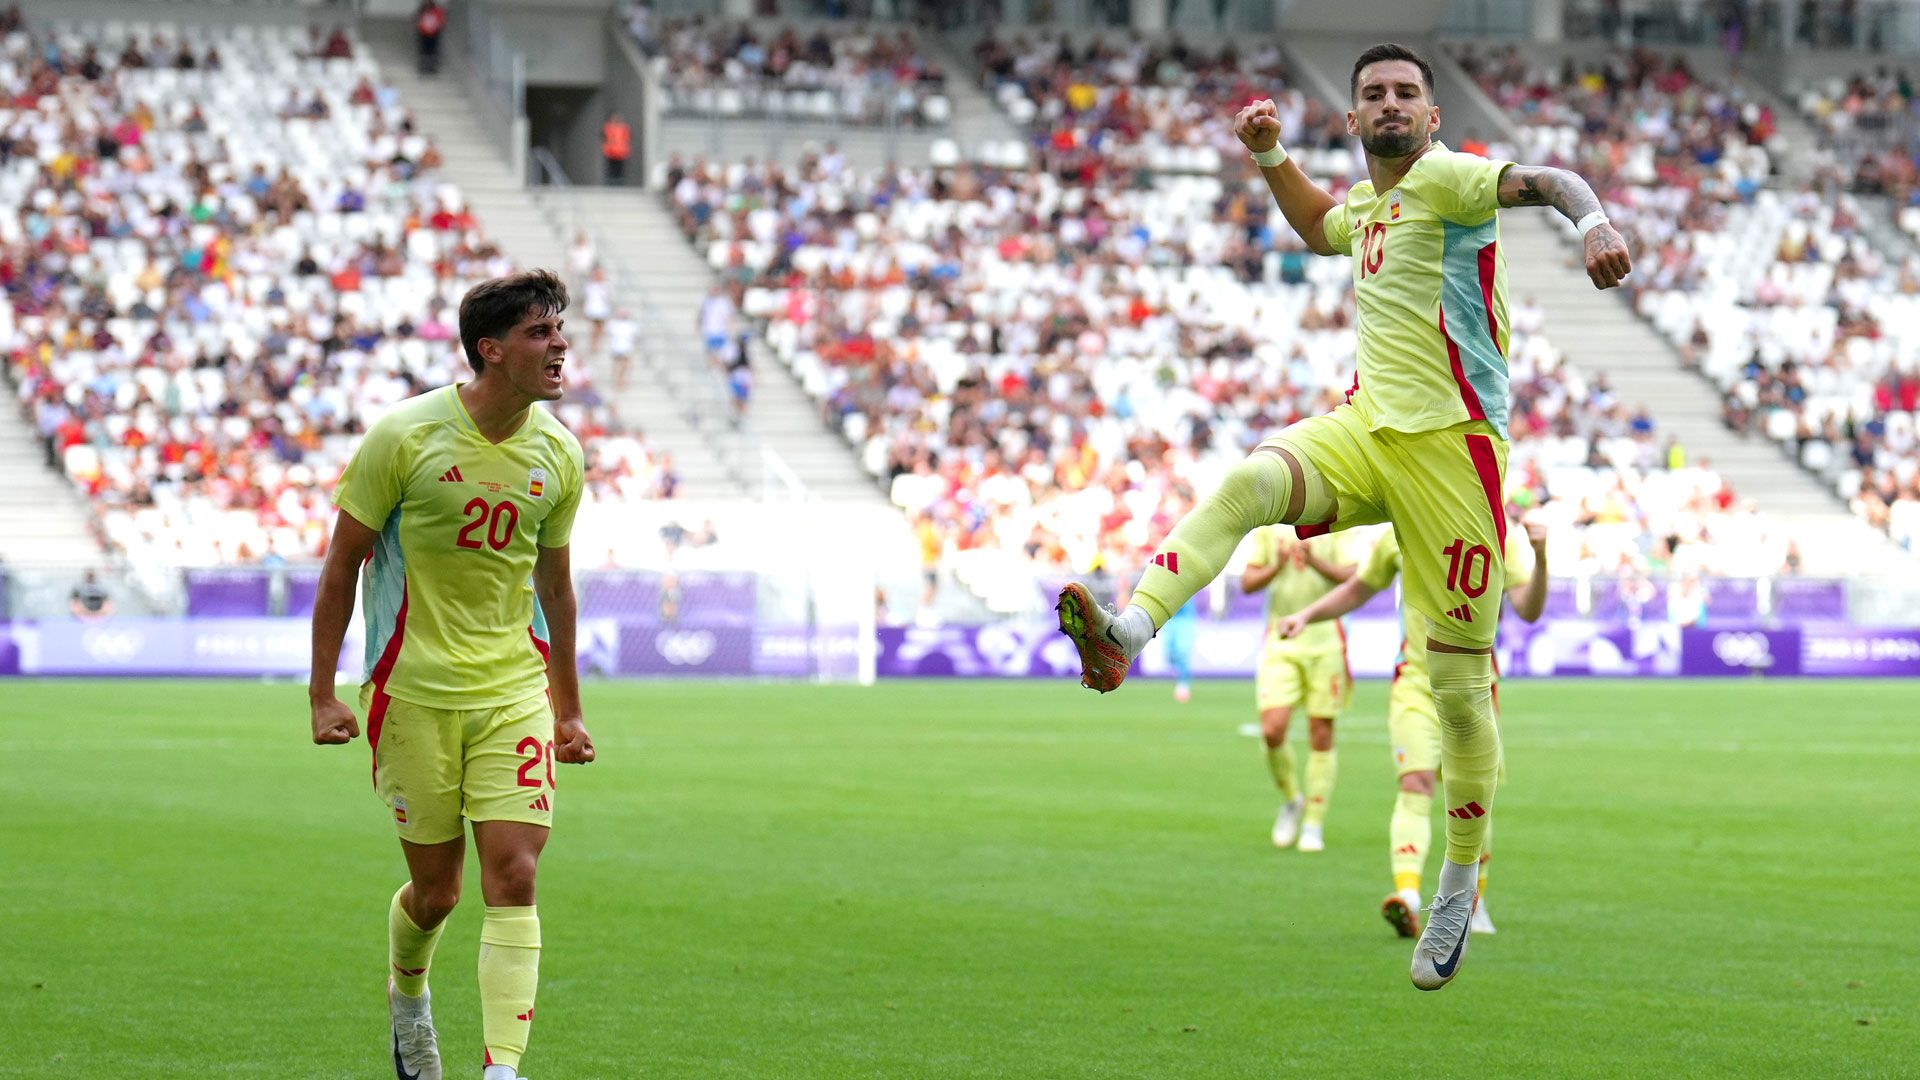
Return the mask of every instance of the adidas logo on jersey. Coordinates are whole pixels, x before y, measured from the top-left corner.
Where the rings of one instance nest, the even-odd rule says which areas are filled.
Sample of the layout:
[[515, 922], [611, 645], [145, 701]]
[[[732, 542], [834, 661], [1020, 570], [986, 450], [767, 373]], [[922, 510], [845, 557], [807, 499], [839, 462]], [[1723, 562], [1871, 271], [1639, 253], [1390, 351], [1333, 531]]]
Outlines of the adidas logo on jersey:
[[542, 793], [539, 797], [528, 805], [529, 810], [547, 811], [551, 812], [551, 806], [546, 794]]
[[449, 469], [438, 478], [440, 482], [462, 482], [463, 478], [458, 467], [454, 466]]
[[1469, 605], [1462, 605], [1445, 613], [1448, 617], [1471, 623], [1473, 621], [1471, 611]]

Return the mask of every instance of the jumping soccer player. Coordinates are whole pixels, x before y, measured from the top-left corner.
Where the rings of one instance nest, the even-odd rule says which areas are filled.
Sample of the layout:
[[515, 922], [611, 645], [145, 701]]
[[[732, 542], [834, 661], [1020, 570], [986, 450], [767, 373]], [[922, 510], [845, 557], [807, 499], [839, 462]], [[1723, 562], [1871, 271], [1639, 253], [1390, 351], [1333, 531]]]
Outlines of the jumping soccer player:
[[[1256, 703], [1269, 769], [1283, 801], [1271, 833], [1272, 842], [1283, 850], [1297, 843], [1301, 853], [1324, 851], [1323, 824], [1335, 778], [1334, 721], [1346, 706], [1352, 686], [1344, 633], [1338, 621], [1284, 638], [1275, 632], [1284, 617], [1309, 605], [1351, 578], [1356, 568], [1345, 533], [1298, 540], [1287, 526], [1270, 526], [1254, 532], [1254, 551], [1240, 578], [1243, 593], [1267, 590], [1267, 627], [1256, 679]], [[1296, 783], [1294, 761], [1287, 737], [1292, 711], [1301, 707], [1308, 717], [1310, 746], [1304, 800]]]
[[484, 1080], [515, 1080], [533, 1017], [541, 940], [534, 875], [554, 814], [553, 763], [590, 763], [595, 751], [582, 719], [575, 662], [575, 601], [570, 578], [569, 537], [582, 492], [583, 458], [577, 439], [536, 402], [559, 399], [568, 346], [561, 327], [568, 293], [557, 275], [533, 270], [481, 283], [466, 294], [458, 311], [461, 341], [475, 378], [400, 403], [370, 428], [334, 493], [340, 511], [313, 612], [312, 738], [318, 744], [344, 744], [359, 734], [354, 711], [335, 696], [334, 675], [361, 565], [368, 564], [364, 593], [367, 633], [365, 680], [361, 690], [376, 792], [393, 817], [410, 874], [388, 907], [393, 1067], [402, 1080], [441, 1080], [442, 1067], [429, 1007], [427, 972], [443, 923], [459, 899], [465, 855], [463, 818], [472, 822], [485, 906], [478, 969], [485, 1051]]
[[1382, 44], [1364, 51], [1353, 66], [1348, 131], [1362, 142], [1369, 174], [1340, 202], [1313, 183], [1278, 144], [1279, 118], [1271, 100], [1242, 108], [1234, 123], [1289, 223], [1316, 254], [1351, 254], [1358, 309], [1356, 382], [1346, 402], [1329, 414], [1300, 421], [1259, 445], [1207, 498], [1173, 527], [1121, 615], [1099, 609], [1082, 585], [1068, 585], [1058, 601], [1061, 626], [1081, 653], [1084, 685], [1106, 693], [1119, 686], [1136, 656], [1169, 615], [1220, 572], [1245, 534], [1265, 524], [1294, 523], [1306, 536], [1391, 520], [1402, 541], [1408, 602], [1426, 617], [1435, 709], [1442, 728], [1448, 849], [1410, 971], [1420, 989], [1439, 989], [1458, 973], [1476, 897], [1476, 869], [1497, 782], [1499, 743], [1492, 717], [1492, 648], [1503, 585], [1501, 560], [1506, 522], [1502, 507], [1508, 402], [1506, 273], [1498, 241], [1498, 208], [1553, 205], [1584, 233], [1586, 270], [1597, 288], [1614, 288], [1630, 270], [1628, 250], [1584, 180], [1567, 170], [1521, 166], [1451, 151], [1431, 140], [1440, 125], [1430, 64], [1405, 46]]
[[[1421, 876], [1432, 839], [1430, 809], [1442, 755], [1441, 729], [1433, 705], [1425, 644], [1428, 634], [1424, 619], [1411, 605], [1401, 605], [1404, 632], [1389, 698], [1388, 728], [1399, 788], [1388, 833], [1394, 887], [1381, 906], [1382, 914], [1404, 938], [1419, 934]], [[1279, 621], [1274, 634], [1288, 639], [1310, 631], [1313, 623], [1338, 618], [1364, 605], [1401, 571], [1402, 555], [1395, 534], [1390, 531], [1379, 542], [1358, 574], [1301, 610]], [[1544, 612], [1548, 581], [1544, 525], [1525, 523], [1526, 543], [1509, 530], [1504, 554], [1508, 601], [1518, 616], [1535, 623]], [[1470, 923], [1471, 933], [1491, 934], [1495, 931], [1484, 897], [1491, 852], [1492, 819], [1488, 817], [1476, 888], [1481, 896]], [[1497, 671], [1494, 698], [1497, 707]]]

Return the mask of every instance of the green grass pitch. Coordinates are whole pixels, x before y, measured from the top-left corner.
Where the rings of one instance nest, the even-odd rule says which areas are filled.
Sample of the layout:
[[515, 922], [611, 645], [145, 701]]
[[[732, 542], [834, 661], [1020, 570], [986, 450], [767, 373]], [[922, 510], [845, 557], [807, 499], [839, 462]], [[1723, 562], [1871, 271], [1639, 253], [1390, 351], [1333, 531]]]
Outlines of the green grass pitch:
[[[537, 1080], [646, 1077], [1199, 1077], [1910, 1076], [1920, 1073], [1915, 893], [1920, 737], [1912, 686], [1894, 682], [1514, 682], [1502, 689], [1510, 776], [1502, 791], [1489, 903], [1501, 932], [1473, 945], [1459, 981], [1436, 995], [1410, 988], [1407, 948], [1376, 914], [1388, 885], [1385, 833], [1392, 792], [1381, 684], [1363, 685], [1347, 721], [1325, 855], [1275, 852], [1266, 839], [1275, 800], [1252, 739], [1250, 685], [1206, 682], [1184, 708], [1146, 681], [1103, 699], [1065, 683], [917, 683], [876, 687], [598, 682], [584, 691], [601, 761], [561, 771], [557, 828], [540, 877], [545, 943], [538, 1020], [523, 1071]], [[385, 904], [404, 872], [385, 812], [371, 793], [366, 745], [312, 747], [302, 687], [285, 683], [7, 682], [4, 830], [0, 830], [0, 1077], [374, 1078], [389, 1074], [383, 994]], [[435, 959], [435, 1006], [450, 1077], [478, 1077], [477, 878]]]

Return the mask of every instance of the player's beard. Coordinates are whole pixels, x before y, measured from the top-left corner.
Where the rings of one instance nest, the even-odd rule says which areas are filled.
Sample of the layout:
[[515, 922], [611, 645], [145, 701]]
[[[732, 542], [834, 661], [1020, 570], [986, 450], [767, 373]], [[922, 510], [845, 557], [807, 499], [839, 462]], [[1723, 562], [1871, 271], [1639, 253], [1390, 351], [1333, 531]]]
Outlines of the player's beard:
[[1370, 136], [1363, 135], [1361, 140], [1364, 150], [1372, 157], [1386, 159], [1404, 157], [1415, 152], [1426, 142], [1428, 137], [1425, 131], [1415, 131], [1411, 121], [1406, 121], [1403, 130], [1396, 132], [1381, 132], [1377, 130]]

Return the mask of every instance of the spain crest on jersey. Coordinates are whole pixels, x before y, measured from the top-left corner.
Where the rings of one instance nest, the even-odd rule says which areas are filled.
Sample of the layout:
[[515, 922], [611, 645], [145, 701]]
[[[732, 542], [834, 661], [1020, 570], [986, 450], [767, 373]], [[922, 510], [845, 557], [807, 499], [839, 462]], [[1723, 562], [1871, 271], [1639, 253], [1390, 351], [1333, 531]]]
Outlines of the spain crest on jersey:
[[541, 498], [546, 477], [544, 469], [537, 467], [530, 468], [527, 492], [531, 498]]

